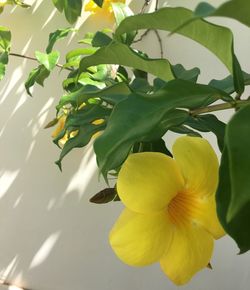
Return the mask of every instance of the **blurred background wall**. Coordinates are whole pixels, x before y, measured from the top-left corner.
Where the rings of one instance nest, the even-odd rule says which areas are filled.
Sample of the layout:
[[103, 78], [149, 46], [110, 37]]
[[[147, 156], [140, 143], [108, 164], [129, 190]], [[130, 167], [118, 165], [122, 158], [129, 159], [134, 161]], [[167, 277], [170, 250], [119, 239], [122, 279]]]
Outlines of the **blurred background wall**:
[[[51, 141], [51, 130], [43, 130], [47, 122], [54, 118], [56, 112], [54, 108], [63, 92], [61, 86], [65, 73], [55, 69], [52, 75], [45, 83], [45, 88], [35, 87], [32, 98], [26, 95], [24, 84], [30, 70], [36, 66], [35, 62], [11, 56], [6, 76], [0, 85], [0, 260], [0, 279], [33, 290], [144, 290], [174, 290], [178, 288], [169, 281], [160, 270], [158, 265], [142, 268], [132, 268], [123, 264], [116, 258], [108, 244], [108, 233], [123, 207], [117, 203], [112, 203], [102, 206], [93, 205], [88, 202], [89, 198], [105, 186], [102, 180], [98, 181], [97, 167], [91, 146], [85, 149], [74, 150], [64, 160], [62, 174], [54, 164], [59, 155], [59, 151]], [[35, 50], [44, 51], [49, 33], [59, 28], [64, 28], [69, 26], [62, 15], [57, 12], [49, 0], [29, 1], [34, 4], [31, 9], [9, 8], [0, 16], [0, 25], [9, 27], [12, 32], [12, 51], [33, 56]], [[231, 238], [226, 237], [216, 242], [212, 263], [214, 270], [204, 270], [194, 277], [191, 283], [181, 288], [185, 290], [247, 290], [250, 284], [250, 253], [238, 257], [238, 250]], [[198, 65], [202, 71], [200, 82], [206, 83], [212, 78], [224, 78], [227, 74], [226, 69], [210, 52], [189, 40], [179, 36], [168, 37], [166, 33], [161, 33], [165, 56], [173, 63], [182, 63], [187, 69]], [[230, 25], [235, 35], [235, 49], [244, 70], [250, 71], [249, 53], [250, 49], [250, 30], [235, 21], [224, 19], [212, 19], [217, 23]], [[80, 29], [78, 35], [59, 42], [55, 47], [62, 52], [61, 62], [64, 62], [63, 54], [73, 48], [81, 46], [76, 42], [88, 31], [93, 31], [113, 24], [90, 17], [85, 13], [82, 20], [75, 25]], [[154, 33], [150, 33], [137, 47], [147, 51], [151, 57], [160, 57], [159, 45]], [[171, 0], [167, 3], [174, 6], [183, 5], [194, 8], [199, 1]], [[130, 7], [135, 11], [140, 10], [144, 0], [133, 0]], [[170, 145], [174, 141], [175, 135], [169, 135], [165, 138]], [[226, 121], [230, 116], [228, 112], [217, 115]], [[215, 6], [223, 2], [219, 0], [208, 1]], [[207, 135], [211, 142], [216, 146], [214, 137]], [[156, 1], [152, 0], [151, 9]], [[163, 6], [166, 1], [159, 1]]]

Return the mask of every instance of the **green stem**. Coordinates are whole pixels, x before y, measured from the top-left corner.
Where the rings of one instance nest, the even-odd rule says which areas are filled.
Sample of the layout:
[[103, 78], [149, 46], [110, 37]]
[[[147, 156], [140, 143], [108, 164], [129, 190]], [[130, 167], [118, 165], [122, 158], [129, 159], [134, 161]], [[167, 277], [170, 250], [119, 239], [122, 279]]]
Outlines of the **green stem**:
[[190, 115], [194, 116], [197, 115], [212, 112], [224, 110], [231, 109], [236, 109], [247, 105], [250, 104], [250, 100], [236, 100], [235, 102], [231, 103], [226, 103], [215, 105], [210, 106], [202, 108], [200, 108], [193, 110], [190, 111]]

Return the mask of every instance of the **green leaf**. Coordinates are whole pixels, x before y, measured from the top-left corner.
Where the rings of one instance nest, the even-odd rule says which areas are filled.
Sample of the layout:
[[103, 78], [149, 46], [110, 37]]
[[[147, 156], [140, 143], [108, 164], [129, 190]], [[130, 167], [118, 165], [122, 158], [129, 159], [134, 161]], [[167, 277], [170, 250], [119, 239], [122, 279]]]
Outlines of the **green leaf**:
[[104, 204], [109, 202], [114, 201], [114, 200], [118, 194], [115, 188], [107, 188], [105, 189], [104, 189], [99, 192], [92, 197], [90, 198], [90, 202], [97, 204]]
[[52, 51], [52, 52], [48, 54], [37, 51], [36, 50], [35, 55], [39, 63], [45, 67], [48, 71], [52, 71], [54, 69], [58, 62], [60, 55], [61, 54], [57, 51]]
[[6, 68], [5, 64], [4, 64], [0, 62], [0, 80], [2, 80], [5, 74]]
[[132, 151], [133, 153], [142, 152], [159, 152], [167, 155], [171, 157], [173, 157], [173, 156], [169, 150], [167, 148], [165, 142], [161, 137], [160, 139], [151, 141], [152, 142], [141, 142], [134, 144]]
[[80, 58], [84, 55], [90, 55], [94, 53], [97, 49], [95, 48], [78, 48], [80, 49], [76, 49], [71, 51], [66, 54], [66, 61], [68, 62], [75, 58]]
[[133, 16], [126, 18], [117, 29], [114, 36], [119, 39], [122, 34], [132, 31], [142, 29], [157, 29], [173, 32], [178, 28], [177, 34], [178, 33], [191, 39], [201, 44], [215, 54], [225, 65], [232, 74], [233, 72], [234, 58], [233, 49], [233, 34], [228, 28], [220, 26], [198, 19], [183, 27], [181, 26], [193, 17], [193, 11], [180, 7], [175, 8], [168, 7], [157, 10], [157, 12]]
[[20, 0], [12, 0], [15, 4], [23, 8], [28, 8], [32, 5], [27, 4]]
[[194, 15], [198, 17], [202, 17], [203, 18], [208, 16], [212, 14], [216, 10], [213, 6], [208, 3], [204, 2], [200, 3], [199, 4], [196, 8], [194, 12]]
[[[56, 163], [61, 170], [61, 164], [62, 160], [72, 149], [86, 146], [90, 141], [93, 135], [98, 132], [103, 130], [106, 126], [106, 121], [111, 113], [111, 109], [99, 105], [93, 104], [87, 104], [83, 109], [76, 111], [72, 112], [67, 118], [64, 129], [59, 136], [54, 139], [54, 143], [58, 145], [59, 140], [67, 133], [70, 137], [70, 133], [77, 131], [76, 135], [68, 139], [61, 152], [59, 159]], [[103, 123], [96, 125], [91, 122], [99, 119], [103, 119]]]
[[99, 7], [103, 7], [102, 6], [104, 2], [104, 0], [93, 0]]
[[54, 126], [58, 123], [59, 119], [57, 118], [55, 118], [52, 120], [44, 126], [44, 129], [50, 128]]
[[52, 0], [55, 6], [60, 12], [64, 12], [66, 18], [70, 24], [73, 24], [81, 14], [82, 8], [82, 0]]
[[[250, 4], [248, 0], [232, 0], [224, 3], [216, 9], [212, 7], [212, 6], [205, 2], [200, 3], [197, 7], [195, 11], [198, 16], [205, 17], [211, 16], [228, 17], [239, 21], [247, 26], [250, 26], [250, 20], [249, 16], [250, 10]], [[203, 13], [200, 12], [203, 11]]]
[[78, 108], [82, 103], [86, 102], [89, 98], [98, 97], [107, 102], [111, 104], [115, 104], [123, 99], [127, 97], [127, 95], [131, 92], [127, 85], [124, 83], [118, 83], [114, 85], [101, 90], [94, 86], [84, 86], [78, 90], [70, 94], [62, 96], [60, 100], [58, 107], [57, 105], [57, 110], [61, 109], [64, 105], [71, 104], [74, 108]]
[[55, 44], [59, 39], [63, 39], [63, 38], [67, 37], [70, 32], [75, 31], [75, 29], [71, 28], [68, 28], [64, 29], [59, 29], [52, 33], [50, 33], [49, 37], [49, 41], [48, 45], [46, 49], [46, 53], [48, 54], [52, 51]]
[[245, 89], [244, 82], [243, 72], [242, 72], [240, 64], [238, 61], [237, 57], [234, 54], [233, 56], [234, 60], [233, 65], [233, 78], [235, 91], [240, 95], [242, 95]]
[[[245, 204], [246, 202], [250, 202], [250, 192], [249, 188], [250, 182], [248, 178], [246, 178], [248, 172], [250, 172], [250, 155], [248, 158], [248, 154], [243, 154], [249, 151], [248, 150], [250, 145], [249, 135], [250, 131], [249, 116], [250, 110], [250, 106], [247, 106], [239, 111], [232, 119], [229, 123], [227, 128], [226, 135], [226, 144], [228, 151], [229, 161], [231, 165], [231, 175], [233, 176], [232, 185], [231, 200], [229, 206], [227, 217], [227, 219], [229, 222]], [[239, 198], [239, 190], [240, 192], [241, 198]]]
[[188, 70], [186, 70], [181, 64], [177, 64], [172, 66], [172, 70], [175, 76], [175, 78], [179, 79], [186, 80], [196, 83], [199, 75], [200, 75], [200, 69], [196, 67], [192, 69]]
[[222, 151], [224, 147], [224, 139], [226, 124], [221, 121], [214, 115], [210, 114], [205, 114], [207, 115], [200, 115], [193, 117], [191, 117], [184, 123], [191, 127], [199, 131], [204, 132], [212, 132], [216, 135], [219, 149]]
[[137, 142], [143, 141], [148, 142], [161, 138], [169, 128], [180, 125], [188, 118], [189, 114], [187, 111], [175, 110], [175, 108], [181, 108], [190, 109], [205, 106], [216, 100], [220, 97], [221, 92], [208, 86], [195, 84], [187, 81], [179, 80], [174, 80], [166, 84], [165, 88], [160, 89], [155, 93], [147, 95], [143, 94], [132, 94], [122, 101], [117, 104], [114, 108], [107, 127], [102, 135], [94, 142], [94, 147], [97, 157], [98, 165], [105, 178], [109, 170], [115, 169], [122, 165], [129, 153], [133, 145]]
[[11, 45], [11, 32], [5, 27], [0, 26], [0, 80], [4, 77], [6, 69], [6, 65], [8, 64], [8, 57]]
[[139, 93], [139, 92], [143, 93], [147, 93], [152, 90], [152, 88], [146, 79], [142, 78], [135, 78], [130, 85], [131, 90], [135, 92], [135, 93]]
[[36, 83], [42, 86], [44, 85], [44, 82], [46, 78], [48, 78], [51, 72], [54, 68], [58, 62], [59, 58], [60, 55], [58, 51], [52, 51], [52, 52], [48, 54], [37, 51], [36, 50], [35, 55], [37, 59], [40, 64], [39, 66], [31, 71], [25, 83], [25, 87], [27, 92], [31, 97], [32, 95], [29, 89]]
[[138, 53], [130, 48], [126, 45], [118, 42], [112, 42], [107, 46], [103, 47], [98, 50], [92, 55], [83, 58], [80, 63], [79, 72], [86, 71], [88, 67], [97, 65], [102, 64], [118, 64], [124, 66], [130, 67], [144, 71], [152, 74], [164, 80], [170, 80], [175, 78], [172, 72], [170, 63], [166, 60], [162, 59], [150, 59], [143, 56]]
[[0, 27], [0, 51], [3, 52], [9, 52], [11, 44], [10, 42], [11, 40], [11, 33], [9, 29], [5, 27], [1, 26]]
[[198, 137], [202, 137], [197, 131], [193, 131], [193, 130], [183, 125], [181, 125], [179, 126], [172, 127], [171, 126], [170, 131], [180, 134], [185, 134], [191, 136]]
[[237, 243], [242, 254], [250, 249], [250, 231], [249, 227], [250, 213], [250, 162], [249, 147], [250, 149], [250, 141], [249, 137], [250, 133], [250, 104], [238, 111], [227, 125], [225, 137], [225, 147], [222, 155], [219, 184], [217, 192], [217, 209], [219, 218], [223, 226], [227, 232]]
[[56, 8], [61, 12], [63, 12], [64, 8], [64, 0], [52, 0], [53, 3]]
[[112, 42], [112, 38], [107, 35], [106, 33], [99, 31], [94, 35], [92, 42], [92, 46], [95, 47], [101, 47], [106, 46]]
[[5, 74], [6, 69], [6, 65], [8, 64], [9, 57], [9, 53], [7, 52], [3, 52], [1, 53], [0, 54], [0, 80], [2, 80]]
[[27, 81], [26, 79], [25, 86], [26, 90], [29, 95], [32, 96], [31, 91], [30, 93], [30, 88], [36, 83], [37, 83], [42, 86], [43, 86], [44, 80], [50, 75], [50, 71], [49, 71], [42, 65], [39, 66], [39, 67], [32, 70], [29, 75]]
[[[234, 79], [233, 79], [232, 75], [229, 75], [229, 76], [221, 80], [216, 80], [214, 79], [210, 81], [208, 85], [219, 89], [224, 91], [230, 94], [234, 93], [236, 91], [234, 83]], [[250, 74], [247, 73], [243, 71], [243, 81], [245, 86], [246, 86], [250, 85]]]

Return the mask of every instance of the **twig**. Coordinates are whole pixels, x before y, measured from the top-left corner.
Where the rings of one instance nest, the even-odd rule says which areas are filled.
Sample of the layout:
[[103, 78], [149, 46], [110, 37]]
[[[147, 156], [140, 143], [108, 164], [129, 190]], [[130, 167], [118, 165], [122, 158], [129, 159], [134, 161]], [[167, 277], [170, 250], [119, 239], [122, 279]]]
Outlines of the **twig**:
[[201, 114], [218, 111], [223, 110], [232, 109], [236, 108], [236, 109], [250, 104], [250, 100], [240, 100], [230, 103], [226, 103], [215, 105], [210, 106], [201, 108], [195, 110], [191, 110], [190, 113], [190, 115], [195, 116]]
[[145, 0], [145, 1], [140, 12], [140, 14], [143, 14], [145, 11], [146, 7], [150, 4], [151, 0]]
[[159, 6], [159, 0], [156, 0], [155, 11], [157, 11]]
[[144, 36], [145, 38], [151, 30], [149, 29], [147, 29], [139, 38], [133, 41], [133, 43], [137, 43], [143, 40]]
[[[9, 53], [10, 56], [13, 56], [23, 58], [34, 61], [38, 62], [38, 60], [36, 58], [21, 54], [15, 53]], [[56, 66], [62, 69], [67, 69], [65, 70], [74, 71], [71, 69], [66, 67], [62, 67], [64, 66], [60, 64], [56, 64]]]
[[163, 57], [163, 53], [164, 55], [163, 49], [163, 45], [162, 40], [158, 31], [159, 30], [154, 30], [155, 33], [159, 43], [160, 49], [160, 53], [162, 59]]
[[[155, 28], [154, 30], [153, 30], [156, 35], [157, 39], [159, 43], [160, 49], [160, 53], [162, 59], [164, 54], [163, 49], [163, 45], [161, 37], [159, 33]], [[133, 41], [133, 43], [137, 43], [143, 40], [149, 33], [152, 29], [147, 29], [139, 38]], [[150, 4], [150, 0], [145, 0], [144, 4], [140, 12], [140, 14], [143, 14], [145, 10], [146, 7]], [[159, 0], [156, 0], [155, 5], [155, 11], [157, 11], [159, 6]]]

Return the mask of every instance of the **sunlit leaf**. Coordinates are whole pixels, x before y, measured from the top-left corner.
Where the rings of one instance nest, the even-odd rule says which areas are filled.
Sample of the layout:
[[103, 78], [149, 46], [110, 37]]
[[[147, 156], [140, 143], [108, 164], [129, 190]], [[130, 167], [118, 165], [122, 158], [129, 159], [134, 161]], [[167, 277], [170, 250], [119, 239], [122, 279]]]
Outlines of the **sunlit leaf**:
[[59, 39], [63, 39], [63, 38], [67, 37], [70, 32], [75, 31], [75, 29], [71, 28], [68, 28], [64, 29], [59, 29], [52, 33], [50, 33], [49, 37], [49, 41], [48, 45], [46, 49], [46, 53], [48, 54], [52, 51], [55, 44]]
[[52, 52], [48, 54], [37, 51], [36, 50], [35, 55], [39, 63], [45, 67], [48, 71], [52, 71], [57, 64], [60, 56], [60, 53], [57, 51], [52, 51]]

